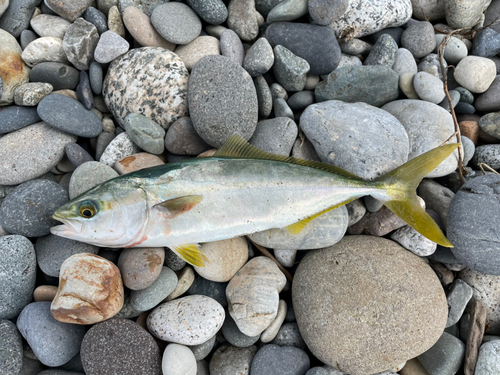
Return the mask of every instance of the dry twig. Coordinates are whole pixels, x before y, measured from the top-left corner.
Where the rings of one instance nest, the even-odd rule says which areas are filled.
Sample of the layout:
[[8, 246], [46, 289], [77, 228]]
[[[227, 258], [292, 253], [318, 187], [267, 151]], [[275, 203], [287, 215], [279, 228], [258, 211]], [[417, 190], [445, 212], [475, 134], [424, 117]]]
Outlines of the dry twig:
[[485, 163], [479, 163], [478, 165], [480, 168], [484, 176], [486, 174], [483, 168], [483, 167], [489, 170], [495, 174], [496, 174], [500, 175], [500, 173], [495, 170], [491, 167]]
[[247, 238], [258, 250], [262, 252], [262, 254], [266, 256], [276, 263], [276, 264], [290, 282], [292, 282], [293, 278], [291, 274], [285, 269], [267, 249], [260, 245], [259, 245], [247, 236]]

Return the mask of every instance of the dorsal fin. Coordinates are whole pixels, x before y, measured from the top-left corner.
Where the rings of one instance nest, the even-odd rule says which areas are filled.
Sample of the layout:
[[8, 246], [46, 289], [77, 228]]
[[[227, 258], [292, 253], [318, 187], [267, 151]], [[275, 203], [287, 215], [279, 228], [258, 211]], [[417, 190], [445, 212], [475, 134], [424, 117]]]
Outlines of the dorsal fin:
[[305, 160], [296, 158], [278, 155], [263, 151], [251, 145], [247, 142], [238, 134], [233, 134], [221, 147], [213, 156], [215, 158], [229, 158], [252, 159], [256, 159], [277, 161], [305, 166], [318, 169], [346, 177], [359, 180], [363, 180], [363, 179], [349, 172], [337, 167], [325, 163]]

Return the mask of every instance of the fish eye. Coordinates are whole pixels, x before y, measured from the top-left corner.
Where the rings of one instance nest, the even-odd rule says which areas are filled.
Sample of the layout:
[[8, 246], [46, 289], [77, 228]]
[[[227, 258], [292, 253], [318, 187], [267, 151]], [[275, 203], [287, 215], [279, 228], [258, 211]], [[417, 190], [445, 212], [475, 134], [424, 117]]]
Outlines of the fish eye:
[[97, 209], [95, 204], [94, 203], [89, 201], [84, 201], [79, 208], [79, 214], [84, 218], [92, 218], [97, 213]]

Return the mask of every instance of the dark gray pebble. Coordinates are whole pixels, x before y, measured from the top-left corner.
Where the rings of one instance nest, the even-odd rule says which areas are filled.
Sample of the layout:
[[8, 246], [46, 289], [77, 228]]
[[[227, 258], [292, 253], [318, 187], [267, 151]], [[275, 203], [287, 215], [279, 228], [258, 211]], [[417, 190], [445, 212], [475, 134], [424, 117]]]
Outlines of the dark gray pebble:
[[237, 34], [231, 29], [228, 29], [221, 33], [220, 40], [220, 45], [221, 55], [227, 57], [242, 67], [245, 55], [245, 51], [241, 40]]
[[82, 164], [89, 161], [95, 161], [93, 157], [84, 149], [76, 143], [70, 143], [65, 146], [65, 151], [66, 155], [70, 161], [76, 168]]
[[165, 137], [165, 148], [171, 153], [179, 155], [197, 155], [211, 148], [197, 133], [194, 128], [191, 119], [188, 117], [181, 117], [170, 126]]
[[40, 4], [41, 0], [10, 0], [10, 4], [3, 15], [0, 19], [0, 28], [6, 31], [16, 38], [20, 36], [21, 32], [27, 29], [36, 7]]
[[34, 31], [28, 30], [23, 30], [20, 37], [20, 44], [22, 49], [24, 50], [26, 47], [26, 46], [39, 37]]
[[310, 17], [319, 25], [328, 25], [339, 19], [343, 15], [347, 9], [349, 5], [349, 0], [308, 0], [308, 9]]
[[170, 248], [166, 247], [165, 250], [165, 259], [164, 264], [171, 269], [176, 272], [181, 270], [186, 266], [186, 262], [173, 252]]
[[286, 117], [278, 117], [276, 118], [260, 121], [257, 125], [255, 132], [249, 141], [250, 144], [262, 150], [278, 155], [289, 156], [298, 133], [298, 127], [294, 121]]
[[79, 70], [64, 64], [56, 62], [44, 62], [36, 65], [30, 70], [30, 82], [43, 82], [50, 83], [53, 87], [54, 91], [64, 89], [75, 89], [79, 81]]
[[396, 54], [398, 50], [398, 46], [392, 37], [388, 34], [382, 34], [377, 40], [364, 62], [364, 65], [384, 65], [392, 68], [396, 58]]
[[493, 82], [487, 90], [476, 98], [474, 105], [477, 110], [483, 112], [493, 112], [500, 111], [500, 76], [497, 76]]
[[258, 102], [259, 111], [259, 118], [267, 118], [270, 114], [273, 108], [273, 104], [271, 92], [268, 84], [265, 78], [262, 75], [255, 77], [254, 82], [256, 90]]
[[15, 324], [8, 320], [0, 320], [0, 366], [3, 375], [19, 375], [23, 364], [23, 344], [21, 335], [17, 329]]
[[276, 345], [283, 346], [293, 346], [304, 350], [306, 348], [306, 344], [301, 335], [298, 326], [296, 322], [290, 322], [282, 325], [279, 330], [278, 333], [271, 343]]
[[408, 49], [412, 53], [415, 58], [421, 58], [433, 52], [436, 46], [436, 39], [433, 25], [430, 22], [422, 21], [409, 26], [403, 33], [401, 37], [401, 43], [402, 47]]
[[227, 305], [227, 300], [225, 292], [228, 282], [216, 282], [208, 280], [202, 277], [195, 273], [195, 279], [193, 283], [189, 289], [188, 288], [187, 294], [192, 295], [204, 295], [210, 297], [214, 299], [224, 307], [228, 306]]
[[[97, 140], [95, 160], [100, 160], [101, 157], [107, 147], [115, 137], [115, 134], [110, 132], [104, 131], [98, 136]], [[124, 130], [120, 130], [118, 133], [118, 129], [123, 129], [119, 127], [115, 130], [117, 135], [120, 133], [125, 131]]]
[[487, 27], [477, 32], [475, 36], [472, 41], [472, 46], [471, 55], [483, 57], [492, 57], [496, 55], [500, 52], [500, 33], [499, 33], [491, 28]]
[[291, 346], [285, 346], [281, 347], [273, 344], [269, 344], [264, 346], [258, 351], [253, 359], [251, 366], [251, 375], [266, 375], [270, 374], [277, 375], [300, 375], [305, 374], [310, 367], [310, 360], [306, 352], [298, 348]]
[[103, 79], [103, 72], [102, 65], [95, 61], [91, 63], [89, 70], [89, 75], [90, 83], [92, 90], [95, 95], [100, 95], [102, 91]]
[[314, 92], [310, 91], [301, 91], [294, 94], [289, 98], [287, 103], [290, 108], [291, 109], [295, 111], [302, 111], [308, 106], [314, 103], [315, 99]]
[[213, 25], [218, 25], [224, 22], [228, 15], [228, 11], [226, 6], [223, 1], [219, 0], [188, 0], [187, 2], [190, 7], [206, 22]]
[[27, 237], [36, 237], [46, 235], [50, 233], [50, 228], [58, 223], [52, 218], [52, 214], [62, 205], [68, 201], [68, 194], [66, 190], [56, 183], [52, 181], [42, 180], [38, 180], [29, 181], [21, 184], [4, 199], [0, 208], [0, 225], [10, 233], [23, 235]]
[[474, 156], [472, 160], [473, 165], [479, 165], [479, 163], [484, 163], [494, 169], [500, 169], [500, 144], [490, 144], [488, 145], [483, 145], [476, 148], [475, 151]]
[[259, 340], [260, 334], [256, 336], [248, 336], [241, 332], [233, 319], [226, 310], [226, 316], [221, 330], [224, 337], [229, 343], [237, 347], [243, 348], [251, 346]]
[[463, 102], [458, 102], [454, 108], [456, 114], [470, 114], [475, 113], [476, 110], [474, 106], [470, 104]]
[[61, 94], [52, 94], [43, 98], [38, 105], [38, 114], [46, 123], [58, 129], [68, 133], [87, 138], [96, 137], [102, 132], [102, 123], [98, 116], [93, 112], [85, 108], [80, 102]]
[[91, 110], [94, 106], [94, 98], [92, 92], [89, 77], [86, 71], [80, 71], [80, 78], [78, 86], [76, 88], [76, 93], [79, 100], [87, 110]]
[[97, 9], [91, 6], [86, 9], [86, 10], [84, 14], [84, 19], [89, 22], [93, 24], [96, 28], [99, 34], [99, 35], [103, 33], [108, 30], [107, 19], [107, 18], [104, 13]]
[[287, 117], [293, 120], [294, 118], [294, 114], [293, 112], [285, 100], [281, 98], [277, 98], [274, 102], [273, 109], [274, 107], [274, 113], [275, 117]]
[[454, 90], [460, 93], [460, 100], [458, 101], [463, 102], [469, 104], [473, 104], [474, 102], [474, 97], [472, 93], [468, 90], [462, 87], [458, 87]]
[[401, 44], [401, 37], [404, 31], [404, 29], [400, 27], [396, 27], [394, 28], [386, 28], [379, 31], [368, 36], [369, 41], [373, 43], [377, 43], [376, 42], [381, 35], [385, 35], [386, 34], [391, 36], [397, 44], [399, 47]]
[[8, 133], [22, 128], [40, 121], [40, 118], [37, 112], [36, 107], [12, 106], [8, 106], [0, 110], [0, 134]]

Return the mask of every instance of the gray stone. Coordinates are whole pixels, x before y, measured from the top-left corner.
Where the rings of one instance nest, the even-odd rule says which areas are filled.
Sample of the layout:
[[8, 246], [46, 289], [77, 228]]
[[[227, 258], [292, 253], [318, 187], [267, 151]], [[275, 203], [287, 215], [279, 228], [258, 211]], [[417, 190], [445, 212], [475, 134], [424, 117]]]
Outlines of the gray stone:
[[[94, 106], [94, 99], [88, 75], [86, 71], [80, 71], [80, 81], [76, 89], [76, 93], [79, 100], [87, 110], [91, 110]], [[101, 127], [102, 130], [102, 124]]]
[[53, 89], [52, 85], [47, 83], [35, 82], [23, 84], [15, 89], [14, 94], [14, 100], [17, 105], [24, 106], [36, 106], [43, 98], [51, 93]]
[[152, 284], [145, 288], [140, 290], [132, 290], [130, 294], [130, 302], [133, 308], [138, 311], [146, 311], [152, 309], [169, 296], [176, 287], [178, 281], [176, 273], [167, 267], [162, 267], [159, 275], [153, 282]]
[[403, 33], [401, 39], [402, 47], [408, 49], [412, 53], [415, 58], [420, 58], [424, 57], [430, 53], [433, 52], [436, 46], [436, 40], [433, 26], [430, 22], [422, 21], [409, 26]]
[[107, 18], [104, 13], [97, 9], [91, 6], [89, 6], [86, 10], [84, 14], [84, 16], [85, 20], [89, 22], [95, 26], [100, 36], [103, 33], [108, 30], [107, 22]]
[[200, 20], [194, 11], [186, 4], [175, 2], [162, 4], [154, 8], [151, 14], [151, 23], [161, 36], [168, 41], [177, 44], [187, 44], [200, 35], [202, 25]]
[[[500, 112], [491, 112], [493, 113], [488, 113], [481, 117], [479, 121], [479, 127], [486, 133], [496, 138], [500, 139]], [[1, 111], [0, 114], [1, 117]]]
[[[311, 105], [303, 113], [301, 117], [301, 128], [314, 146], [322, 161], [344, 169], [365, 179], [374, 179], [392, 170], [406, 162], [408, 155], [408, 139], [405, 129], [395, 117], [382, 110], [363, 103], [347, 103], [332, 100], [325, 102]], [[370, 123], [369, 128], [364, 124]], [[355, 155], [351, 150], [356, 150]]]
[[153, 154], [161, 154], [164, 150], [164, 146], [165, 130], [155, 122], [144, 116], [138, 113], [131, 113], [124, 118], [124, 126], [127, 133], [134, 143], [142, 149]]
[[250, 144], [262, 150], [278, 155], [289, 156], [298, 133], [297, 125], [291, 119], [283, 117], [279, 117], [273, 119], [260, 121], [257, 125], [256, 129], [249, 141]]
[[328, 75], [327, 79], [319, 83], [315, 89], [316, 102], [322, 102], [328, 100], [340, 100], [351, 103], [358, 102], [363, 102], [378, 107], [397, 98], [399, 94], [398, 87], [398, 74], [388, 67], [374, 65], [376, 66], [354, 66], [339, 68]]
[[141, 315], [142, 312], [134, 309], [131, 303], [130, 296], [130, 290], [126, 289], [124, 291], [124, 302], [123, 306], [119, 312], [113, 318], [130, 319], [135, 318]]
[[38, 238], [35, 247], [38, 266], [47, 275], [54, 277], [59, 277], [59, 273], [62, 263], [68, 258], [73, 255], [81, 253], [86, 253], [97, 254], [99, 248], [96, 246], [68, 239], [50, 234], [50, 235]]
[[116, 162], [123, 158], [127, 157], [140, 152], [140, 148], [131, 140], [127, 133], [121, 133], [112, 140], [105, 149], [98, 161], [109, 166], [113, 166]]
[[[473, 104], [475, 99], [472, 93], [468, 90], [462, 87], [458, 87], [451, 91], [456, 91], [460, 93], [460, 102], [468, 103], [469, 104]], [[484, 109], [478, 109], [482, 111]]]
[[206, 22], [213, 25], [218, 25], [222, 23], [226, 20], [228, 13], [226, 6], [223, 1], [219, 0], [188, 0], [188, 5]]
[[[477, 110], [485, 113], [490, 112], [495, 112], [500, 111], [500, 77], [497, 76], [493, 82], [487, 90], [483, 93], [477, 96], [474, 105]], [[473, 100], [475, 98], [471, 95]], [[470, 104], [472, 104], [469, 99]]]
[[293, 54], [307, 61], [310, 67], [310, 74], [319, 75], [328, 74], [336, 69], [340, 61], [341, 51], [334, 33], [328, 27], [310, 24], [283, 22], [278, 22], [270, 25], [266, 30], [265, 35], [269, 42], [275, 49], [276, 55], [276, 46], [281, 45]]
[[10, 0], [8, 8], [5, 11], [0, 19], [0, 28], [10, 33], [13, 37], [18, 38], [22, 32], [28, 28], [36, 7], [41, 3], [41, 0]]
[[221, 55], [226, 57], [230, 59], [242, 67], [245, 56], [245, 51], [242, 43], [239, 37], [234, 31], [230, 29], [226, 29], [220, 36], [220, 45]]
[[284, 87], [277, 83], [272, 83], [270, 86], [271, 94], [273, 99], [273, 103], [276, 99], [280, 98], [286, 100], [284, 101], [288, 100], [288, 94]]
[[418, 360], [429, 373], [436, 374], [453, 374], [457, 373], [461, 366], [465, 355], [465, 344], [457, 338], [444, 331], [442, 335], [439, 339], [430, 349], [418, 356]]
[[453, 200], [448, 213], [447, 236], [454, 247], [452, 251], [461, 263], [475, 270], [489, 274], [500, 275], [500, 263], [498, 256], [500, 249], [498, 242], [491, 236], [496, 230], [498, 219], [497, 197], [500, 186], [500, 177], [496, 175], [488, 175], [474, 178], [466, 183], [457, 193]]
[[364, 65], [384, 65], [392, 68], [394, 63], [396, 59], [396, 55], [398, 50], [398, 45], [390, 35], [386, 34], [380, 36], [368, 55], [364, 62]]
[[[350, 373], [371, 374], [396, 366], [431, 347], [441, 335], [447, 318], [447, 304], [441, 284], [433, 271], [423, 260], [391, 241], [370, 236], [346, 236], [342, 241], [332, 247], [308, 253], [302, 260], [295, 273], [292, 288], [292, 300], [300, 333], [313, 355], [325, 364], [338, 367]], [[405, 325], [405, 334], [401, 334], [401, 324]], [[385, 355], [384, 351], [390, 351], [390, 356]]]
[[440, 79], [426, 72], [418, 72], [414, 77], [413, 82], [413, 86], [420, 99], [433, 103], [438, 104], [445, 99], [445, 94], [444, 90], [443, 83]]
[[474, 106], [471, 105], [466, 103], [460, 102], [454, 107], [456, 115], [457, 114], [471, 114], [475, 113], [475, 109]]
[[22, 49], [24, 49], [27, 47], [26, 46], [39, 37], [36, 33], [30, 30], [23, 30], [20, 37], [20, 44]]
[[494, 375], [500, 371], [500, 340], [498, 339], [483, 344], [480, 348], [479, 354], [476, 365], [475, 370], [475, 375]]
[[189, 347], [193, 353], [197, 361], [201, 361], [202, 360], [208, 356], [212, 350], [215, 344], [216, 340], [216, 335], [214, 335], [214, 336], [205, 342], [201, 344], [192, 346]]
[[308, 5], [308, 9], [310, 17], [319, 25], [328, 25], [334, 22], [340, 18], [344, 14], [347, 9], [349, 4], [349, 0], [309, 0]]
[[165, 148], [171, 153], [179, 155], [198, 155], [210, 149], [210, 146], [197, 134], [189, 117], [181, 117], [168, 128], [165, 139]]
[[70, 181], [69, 196], [71, 200], [82, 193], [114, 177], [118, 177], [118, 173], [110, 167], [104, 164], [97, 162], [92, 161], [81, 164], [73, 173]]
[[415, 18], [422, 21], [427, 19], [430, 21], [442, 20], [445, 16], [444, 3], [443, 1], [427, 0], [412, 0], [413, 10], [413, 18]]
[[86, 9], [92, 2], [92, 0], [73, 0], [70, 2], [62, 0], [45, 0], [44, 3], [53, 11], [62, 17], [66, 19], [71, 22], [75, 21], [78, 17], [84, 13]]
[[267, 17], [268, 13], [277, 5], [284, 0], [255, 0], [255, 7], [258, 12], [264, 17]]
[[[106, 131], [103, 131], [98, 137], [96, 142], [95, 151], [95, 160], [99, 160], [107, 147], [115, 137], [115, 133], [110, 132]], [[120, 127], [116, 129], [116, 133], [119, 134], [126, 132], [121, 128]]]
[[209, 367], [210, 375], [232, 375], [234, 374], [249, 375], [252, 361], [257, 349], [254, 345], [246, 348], [241, 348], [225, 345], [215, 351], [210, 362]]
[[300, 91], [304, 89], [308, 73], [310, 69], [310, 66], [307, 61], [293, 54], [292, 52], [281, 45], [278, 45], [274, 48], [275, 62], [273, 66], [273, 70], [276, 80], [288, 91]]
[[169, 247], [165, 248], [165, 265], [171, 269], [176, 272], [181, 271], [185, 267], [187, 263], [183, 260], [170, 249], [168, 248]]
[[102, 65], [95, 61], [90, 64], [89, 75], [90, 83], [92, 90], [95, 95], [100, 95], [102, 91], [103, 77]]
[[0, 249], [3, 256], [0, 259], [0, 276], [3, 281], [3, 285], [0, 291], [0, 319], [12, 319], [18, 316], [22, 309], [31, 301], [36, 279], [36, 258], [33, 246], [27, 238], [17, 235], [5, 235], [0, 238]]
[[314, 103], [315, 99], [314, 93], [311, 91], [301, 91], [296, 93], [291, 96], [290, 97], [287, 104], [288, 104], [291, 109], [295, 111], [301, 111], [305, 109], [310, 105]]
[[342, 53], [353, 55], [366, 55], [370, 52], [373, 47], [373, 45], [360, 39], [353, 38], [349, 40], [340, 42], [339, 45], [341, 49]]
[[96, 27], [91, 23], [79, 17], [68, 29], [64, 36], [63, 43], [63, 48], [69, 61], [79, 70], [88, 70], [91, 63], [94, 57], [94, 52], [99, 41], [99, 34]]
[[294, 114], [293, 112], [285, 100], [281, 98], [277, 98], [274, 102], [273, 109], [274, 107], [274, 113], [276, 118], [282, 117], [286, 117], [291, 119], [294, 120]]
[[487, 9], [491, 2], [491, 0], [487, 0], [482, 2], [478, 2], [473, 0], [467, 0], [458, 2], [454, 0], [444, 0], [444, 5], [447, 24], [452, 28], [456, 29], [463, 28], [472, 27], [484, 20], [483, 12]]
[[265, 375], [270, 373], [278, 375], [303, 375], [310, 367], [310, 359], [306, 352], [301, 349], [291, 346], [285, 346], [281, 347], [273, 344], [269, 344], [263, 346], [255, 355], [252, 361], [251, 368], [251, 375]]
[[0, 363], [2, 367], [2, 373], [5, 375], [19, 375], [23, 366], [23, 347], [22, 338], [14, 323], [8, 320], [0, 320]]
[[259, 27], [264, 21], [263, 17], [255, 10], [255, 1], [239, 0], [231, 0], [228, 5], [228, 14], [227, 23], [228, 27], [236, 32], [242, 41], [248, 41], [254, 40], [257, 36], [259, 31]]
[[468, 303], [472, 297], [473, 293], [473, 289], [466, 283], [460, 279], [456, 279], [451, 287], [449, 292], [447, 296], [447, 300], [449, 309], [448, 319], [446, 325], [447, 328], [452, 326], [458, 322], [462, 316]]
[[477, 147], [473, 156], [472, 161], [473, 165], [477, 165], [478, 167], [480, 163], [488, 164], [487, 165], [494, 169], [500, 169], [500, 144], [491, 144], [489, 145], [485, 145]]
[[0, 134], [9, 133], [22, 128], [40, 121], [36, 108], [25, 107], [19, 106], [8, 106], [0, 109]]
[[[433, 53], [431, 53], [426, 56], [419, 61], [421, 62], [417, 64], [418, 71], [425, 71], [429, 73], [432, 69], [437, 69], [438, 73], [438, 77], [439, 79], [443, 79], [441, 67], [439, 62], [438, 55]], [[445, 60], [444, 63], [445, 67], [447, 67], [447, 64]], [[432, 67], [434, 66], [435, 68]]]
[[[450, 90], [449, 93], [453, 107], [455, 108], [458, 104], [460, 101], [460, 94], [458, 91], [454, 90]], [[439, 104], [440, 106], [448, 111], [450, 111], [450, 104], [448, 98], [445, 97]], [[442, 81], [438, 80], [440, 81], [442, 85]], [[432, 76], [435, 78], [437, 77]]]
[[[359, 57], [350, 55], [343, 53], [342, 52], [341, 58], [339, 64], [337, 68], [338, 69], [345, 67], [354, 66], [362, 66], [363, 64]], [[327, 76], [322, 76], [323, 80], [327, 80]]]
[[221, 331], [225, 339], [232, 345], [239, 348], [245, 348], [250, 347], [258, 341], [261, 335], [260, 334], [253, 336], [248, 336], [241, 332], [235, 322], [231, 315], [226, 314], [226, 318], [222, 327]]
[[50, 233], [50, 228], [57, 223], [51, 216], [60, 206], [67, 202], [68, 198], [68, 193], [56, 182], [41, 179], [26, 182], [20, 185], [4, 199], [0, 208], [0, 225], [9, 232], [15, 234], [23, 235], [27, 237], [34, 237], [46, 235]]
[[192, 295], [204, 295], [214, 299], [224, 307], [227, 307], [227, 299], [225, 293], [228, 282], [216, 282], [209, 280], [202, 277], [196, 273], [195, 278], [189, 289], [187, 290], [187, 294]]
[[364, 216], [367, 210], [364, 204], [363, 205], [363, 200], [357, 199], [347, 204], [346, 203], [346, 207], [348, 212], [349, 221], [348, 223], [348, 227], [355, 224], [361, 220]]
[[255, 77], [254, 82], [255, 86], [257, 95], [259, 111], [258, 112], [260, 118], [267, 118], [270, 114], [273, 108], [272, 95], [268, 84], [265, 78], [262, 75]]
[[30, 20], [30, 24], [33, 29], [40, 37], [44, 37], [49, 36], [58, 38], [62, 40], [64, 36], [71, 24], [70, 22], [62, 18], [62, 17], [45, 14], [39, 14], [38, 16], [34, 17]]
[[400, 76], [405, 73], [415, 74], [418, 72], [417, 65], [415, 59], [409, 50], [400, 47], [396, 53], [395, 61], [392, 67], [393, 70]]
[[437, 245], [436, 243], [430, 240], [418, 232], [410, 226], [405, 226], [398, 229], [391, 234], [391, 239], [397, 242], [406, 249], [419, 256], [428, 256], [435, 252]]
[[50, 312], [50, 308], [51, 302], [34, 302], [25, 307], [17, 319], [17, 326], [21, 334], [26, 340], [36, 356], [44, 365], [53, 367], [62, 365], [66, 363], [80, 351], [80, 346], [85, 334], [85, 327], [82, 325], [69, 324], [60, 322], [54, 319]]
[[[434, 148], [439, 146], [449, 138], [455, 132], [454, 128], [453, 119], [449, 112], [437, 105], [429, 102], [418, 100], [407, 99], [394, 101], [385, 105], [382, 109], [388, 112], [397, 118], [406, 130], [411, 147], [408, 158], [410, 160]], [[433, 171], [429, 173], [426, 177], [431, 178], [445, 176], [456, 170], [458, 163], [458, 151], [455, 151], [447, 158]], [[451, 143], [457, 142], [454, 139]]]
[[98, 42], [94, 52], [94, 57], [97, 62], [104, 64], [109, 63], [126, 53], [130, 47], [129, 43], [122, 37], [113, 31], [109, 30], [101, 34]]
[[37, 65], [31, 69], [29, 77], [31, 82], [43, 82], [51, 84], [54, 90], [69, 89], [74, 89], [77, 85], [79, 81], [79, 73], [77, 69], [61, 63], [53, 62], [44, 62]]
[[[444, 59], [449, 63], [455, 65], [459, 63], [461, 59], [462, 59], [468, 55], [468, 50], [466, 44], [459, 39], [455, 37], [451, 37], [448, 41], [447, 45], [444, 47], [443, 54]], [[441, 43], [447, 35], [444, 34], [435, 34], [436, 42], [436, 47], [433, 53], [437, 53]]]
[[281, 22], [286, 21], [290, 21], [295, 20], [307, 14], [308, 12], [308, 0], [284, 0], [274, 7], [268, 14], [267, 19], [267, 23]]
[[250, 48], [247, 52], [243, 62], [243, 67], [252, 77], [256, 77], [265, 73], [270, 70], [274, 63], [274, 57], [273, 50], [266, 38], [262, 37], [257, 40]]
[[373, 213], [376, 212], [382, 208], [383, 204], [383, 203], [376, 199], [371, 196], [365, 196], [361, 199], [363, 199], [364, 205], [368, 211]]
[[[234, 132], [238, 132], [245, 140], [249, 140], [256, 128], [258, 115], [258, 100], [252, 79], [244, 69], [226, 57], [213, 55], [202, 58], [193, 68], [189, 82], [189, 104], [191, 119], [196, 131], [206, 143], [214, 147], [220, 147]], [[242, 113], [241, 108], [246, 108]]]
[[461, 140], [463, 151], [463, 166], [467, 166], [472, 159], [475, 153], [475, 146], [472, 140], [464, 136], [461, 136]]
[[448, 210], [452, 201], [455, 196], [452, 190], [441, 185], [433, 180], [429, 179], [424, 179], [419, 185], [418, 189], [418, 193], [421, 198], [425, 201], [426, 208], [435, 211], [439, 216], [445, 226], [446, 226], [448, 219]]
[[289, 323], [286, 323], [281, 326], [275, 338], [270, 343], [281, 346], [293, 346], [299, 348], [303, 350], [306, 348], [306, 344], [303, 339], [300, 333], [297, 323], [293, 322]]

